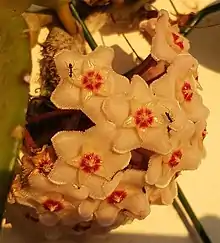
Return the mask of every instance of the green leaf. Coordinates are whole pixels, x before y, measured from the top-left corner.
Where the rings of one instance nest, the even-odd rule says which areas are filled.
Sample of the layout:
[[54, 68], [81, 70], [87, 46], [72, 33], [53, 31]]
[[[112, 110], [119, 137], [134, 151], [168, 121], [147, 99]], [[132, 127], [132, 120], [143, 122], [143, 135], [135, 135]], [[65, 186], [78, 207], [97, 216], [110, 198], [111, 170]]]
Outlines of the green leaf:
[[15, 13], [19, 15], [25, 11], [25, 10], [29, 8], [32, 3], [32, 0], [0, 0], [0, 8], [2, 12], [4, 8], [5, 9], [10, 9], [14, 11], [14, 15]]
[[19, 141], [12, 136], [14, 129], [19, 125], [23, 125], [25, 121], [25, 111], [28, 99], [28, 87], [23, 78], [24, 74], [31, 73], [31, 57], [29, 40], [27, 30], [27, 26], [23, 18], [15, 12], [1, 8], [0, 11], [0, 223], [3, 215], [5, 202], [7, 198], [8, 191], [10, 187], [13, 174], [13, 169], [17, 154], [18, 144]]

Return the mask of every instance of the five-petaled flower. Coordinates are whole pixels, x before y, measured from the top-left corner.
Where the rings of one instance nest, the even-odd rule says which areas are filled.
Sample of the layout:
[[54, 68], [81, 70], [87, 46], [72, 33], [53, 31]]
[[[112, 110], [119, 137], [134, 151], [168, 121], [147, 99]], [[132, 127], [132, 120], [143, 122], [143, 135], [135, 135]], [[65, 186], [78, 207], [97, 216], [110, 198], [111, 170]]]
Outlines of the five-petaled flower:
[[88, 130], [84, 133], [73, 131], [65, 131], [59, 132], [52, 138], [52, 142], [58, 157], [58, 159], [53, 169], [49, 175], [49, 179], [53, 182], [59, 184], [65, 184], [70, 183], [86, 187], [89, 192], [89, 197], [97, 199], [105, 199], [117, 186], [121, 177], [120, 171], [124, 169], [129, 163], [131, 156], [130, 152], [123, 154], [117, 154], [111, 150], [111, 139], [108, 139], [107, 136], [100, 132], [99, 128], [95, 127]]
[[51, 100], [58, 108], [65, 109], [81, 109], [93, 122], [97, 123], [102, 122], [104, 118], [102, 113], [100, 111], [103, 100], [107, 97], [117, 94], [126, 94], [130, 88], [128, 79], [121, 75], [120, 75], [113, 71], [111, 64], [114, 57], [114, 52], [112, 48], [100, 46], [98, 47], [92, 52], [87, 55], [82, 55], [71, 50], [63, 50], [55, 56], [55, 62], [58, 73], [61, 79], [61, 81], [51, 95]]
[[195, 146], [197, 146], [199, 150], [203, 153], [203, 157], [205, 157], [206, 153], [203, 142], [206, 137], [208, 132], [207, 131], [207, 124], [205, 120], [197, 122], [195, 124], [195, 132], [192, 138], [191, 139], [191, 143]]
[[43, 148], [36, 152], [33, 156], [28, 156], [26, 153], [22, 158], [22, 169], [26, 175], [31, 169], [32, 173], [39, 173], [44, 175], [47, 176], [52, 169], [55, 161], [55, 155], [52, 148], [44, 146]]
[[173, 203], [173, 201], [177, 196], [178, 192], [177, 188], [177, 184], [175, 178], [173, 178], [168, 185], [164, 188], [157, 188], [156, 186], [152, 186], [148, 185], [146, 187], [147, 194], [148, 192], [149, 200], [150, 204], [155, 205], [159, 204], [169, 205]]
[[198, 92], [198, 82], [196, 81], [197, 71], [197, 67], [198, 65], [196, 60], [189, 54], [184, 54], [186, 55], [181, 55], [177, 56], [173, 63], [169, 67], [166, 74], [151, 84], [151, 88], [156, 96], [176, 100], [178, 101], [182, 109], [186, 114], [189, 120], [196, 122], [203, 120], [206, 120], [209, 114], [209, 110], [205, 107], [203, 103], [202, 98]]
[[139, 219], [144, 219], [150, 212], [148, 197], [145, 191], [143, 191], [144, 183], [144, 172], [135, 170], [128, 170], [125, 171], [120, 183], [116, 189], [112, 193], [112, 194], [107, 197], [106, 200], [102, 201], [95, 213], [95, 215], [99, 224], [106, 227], [112, 225], [115, 221], [117, 217], [119, 212], [122, 211], [127, 214]]
[[170, 153], [166, 155], [160, 155], [158, 154], [152, 155], [149, 161], [149, 167], [146, 173], [145, 177], [146, 183], [150, 184], [151, 185], [155, 185], [160, 188], [165, 188], [163, 187], [169, 186], [168, 185], [176, 173], [177, 173], [183, 170], [193, 170], [197, 169], [200, 164], [202, 157], [202, 152], [197, 148], [199, 147], [191, 145], [189, 141], [187, 144], [182, 144], [178, 147], [176, 148]]
[[55, 192], [45, 193], [33, 192], [29, 194], [28, 202], [29, 201], [32, 205], [32, 207], [36, 208], [37, 212], [39, 215], [39, 219], [41, 223], [47, 226], [54, 226], [59, 223], [58, 222], [62, 221], [63, 224], [67, 224], [70, 222], [70, 218], [73, 217], [76, 219], [77, 211], [77, 206], [72, 203], [66, 200], [62, 194], [60, 193]]
[[177, 26], [171, 26], [170, 22], [169, 21], [169, 16], [167, 12], [163, 10], [161, 10], [158, 16], [157, 21], [155, 24], [155, 34], [152, 39], [151, 54], [154, 59], [158, 61], [160, 60], [165, 61], [169, 63], [172, 63], [176, 56], [181, 53], [186, 53], [189, 49], [189, 41], [181, 35], [178, 33], [178, 29]]
[[111, 97], [105, 100], [102, 108], [108, 120], [115, 124], [117, 127], [117, 132], [113, 144], [113, 150], [119, 153], [124, 153], [136, 148], [142, 147], [149, 150], [164, 154], [168, 153], [172, 148], [167, 129], [167, 120], [165, 117], [165, 113], [167, 110], [153, 94], [148, 86], [140, 76], [136, 75], [132, 78], [131, 87], [132, 85], [131, 92], [128, 97]]

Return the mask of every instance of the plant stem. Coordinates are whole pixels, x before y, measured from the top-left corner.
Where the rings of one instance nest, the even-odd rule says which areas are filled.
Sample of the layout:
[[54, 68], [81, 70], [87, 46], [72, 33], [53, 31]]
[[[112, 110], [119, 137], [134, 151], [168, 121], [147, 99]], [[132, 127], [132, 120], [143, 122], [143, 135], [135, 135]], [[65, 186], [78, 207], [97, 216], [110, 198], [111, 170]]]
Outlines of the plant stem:
[[[201, 240], [205, 243], [211, 243], [211, 241], [204, 229], [202, 225], [196, 216], [190, 205], [187, 200], [182, 190], [178, 184], [178, 197], [181, 203], [191, 220], [197, 232], [201, 238]], [[175, 208], [175, 205], [174, 206]]]
[[143, 62], [143, 60], [137, 53], [129, 41], [124, 33], [121, 34], [122, 36], [125, 40], [133, 52], [139, 60], [141, 62]]
[[212, 13], [214, 13], [218, 11], [220, 11], [220, 3], [216, 3], [216, 4], [211, 5], [203, 9], [196, 14], [192, 19], [187, 22], [185, 26], [180, 29], [180, 33], [184, 35], [185, 36], [189, 34], [193, 29], [203, 18]]
[[75, 8], [73, 3], [70, 3], [70, 8], [72, 12], [73, 15], [80, 24], [83, 30], [84, 34], [84, 36], [89, 45], [92, 50], [94, 50], [97, 46], [97, 44], [94, 39], [84, 22], [80, 17], [78, 13]]
[[172, 0], [169, 0], [169, 1], [173, 8], [177, 16], [178, 14], [179, 16], [179, 13], [175, 5]]

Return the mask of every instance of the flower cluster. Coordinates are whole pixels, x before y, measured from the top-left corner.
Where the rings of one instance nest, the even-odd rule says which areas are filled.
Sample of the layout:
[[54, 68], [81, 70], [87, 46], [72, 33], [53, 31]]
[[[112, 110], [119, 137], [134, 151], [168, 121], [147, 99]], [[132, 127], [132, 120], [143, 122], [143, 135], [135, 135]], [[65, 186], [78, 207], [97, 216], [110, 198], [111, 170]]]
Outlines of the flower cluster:
[[[48, 226], [63, 224], [73, 227], [83, 222], [93, 222], [103, 227], [113, 227], [117, 225], [120, 217], [143, 219], [150, 213], [150, 204], [171, 204], [177, 193], [176, 178], [183, 170], [195, 170], [199, 165], [204, 154], [203, 141], [206, 134], [206, 120], [210, 111], [203, 105], [202, 99], [198, 91], [199, 86], [197, 70], [198, 63], [188, 52], [189, 42], [179, 34], [177, 29], [170, 25], [167, 11], [161, 11], [158, 18], [154, 20], [154, 27], [151, 56], [158, 62], [162, 62], [168, 67], [164, 75], [149, 85], [139, 75], [134, 75], [130, 81], [125, 77], [114, 72], [111, 65], [114, 55], [113, 49], [106, 47], [99, 47], [88, 55], [82, 55], [71, 50], [64, 50], [55, 56], [55, 64], [61, 80], [51, 96], [51, 101], [60, 109], [79, 109], [97, 125], [83, 132], [77, 131], [60, 131], [51, 138], [52, 144], [56, 156], [51, 156], [48, 151], [44, 149], [28, 159], [28, 164], [32, 166], [30, 173], [26, 173], [26, 179], [30, 186], [29, 190], [18, 195], [19, 200], [25, 193], [26, 203], [35, 208], [39, 214], [39, 221]], [[13, 192], [16, 198], [16, 187]]]

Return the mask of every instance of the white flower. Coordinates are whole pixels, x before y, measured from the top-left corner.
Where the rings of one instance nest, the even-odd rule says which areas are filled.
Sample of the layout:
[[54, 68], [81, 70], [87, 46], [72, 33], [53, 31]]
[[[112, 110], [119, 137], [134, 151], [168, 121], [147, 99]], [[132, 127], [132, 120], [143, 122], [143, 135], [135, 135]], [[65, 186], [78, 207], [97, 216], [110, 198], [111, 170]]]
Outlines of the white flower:
[[172, 131], [181, 131], [185, 126], [188, 121], [188, 119], [185, 113], [181, 108], [179, 104], [176, 100], [172, 99], [165, 98], [160, 98], [159, 100], [161, 104], [162, 107], [164, 107], [164, 109], [163, 113], [166, 118], [167, 122], [167, 124]]
[[209, 111], [204, 105], [201, 97], [198, 92], [197, 87], [198, 89], [198, 84], [195, 78], [197, 75], [197, 62], [191, 55], [187, 54], [185, 55], [179, 55], [169, 67], [166, 74], [151, 84], [151, 89], [158, 97], [162, 97], [177, 100], [180, 104], [181, 108], [185, 111], [188, 118], [194, 122], [201, 121], [199, 120], [204, 120], [209, 116]]
[[204, 158], [205, 156], [206, 155], [204, 146], [203, 141], [207, 135], [207, 125], [206, 121], [200, 121], [195, 123], [195, 132], [192, 138], [191, 137], [191, 142], [193, 145], [198, 147], [198, 149], [202, 151], [203, 155]]
[[58, 192], [63, 193], [63, 195], [71, 197], [77, 200], [83, 200], [88, 197], [88, 192], [86, 188], [84, 187], [77, 187], [73, 185], [75, 184], [61, 185], [57, 185], [48, 180], [48, 176], [54, 167], [55, 159], [55, 155], [53, 149], [45, 147], [42, 147], [44, 148], [39, 151], [35, 154], [36, 155], [30, 156], [24, 155], [22, 158], [22, 167], [23, 175], [27, 177], [30, 186], [30, 190], [37, 190], [43, 192], [47, 192], [49, 191], [54, 192]]
[[28, 200], [33, 206], [37, 211], [39, 215], [39, 219], [41, 223], [47, 226], [55, 226], [59, 221], [63, 221], [65, 224], [65, 220], [72, 216], [76, 216], [76, 209], [75, 205], [74, 205], [68, 201], [65, 200], [62, 194], [55, 192], [51, 193], [46, 193], [42, 194], [38, 192], [34, 192], [36, 193], [32, 193]]
[[172, 63], [176, 56], [181, 53], [187, 52], [189, 49], [189, 41], [181, 35], [178, 32], [178, 30], [176, 26], [172, 26], [170, 25], [168, 12], [164, 10], [161, 10], [158, 15], [157, 22], [155, 25], [155, 34], [152, 40], [151, 54], [153, 58], [157, 61], [161, 60], [170, 63]]
[[99, 207], [95, 213], [95, 215], [99, 224], [106, 227], [113, 224], [117, 218], [119, 212], [122, 211], [129, 214], [138, 219], [143, 219], [147, 217], [150, 212], [150, 208], [149, 204], [148, 197], [143, 189], [144, 187], [144, 172], [142, 171], [130, 170], [126, 170], [124, 174], [123, 178], [118, 186], [106, 200], [102, 201]]
[[159, 154], [152, 155], [149, 161], [149, 166], [145, 176], [146, 183], [152, 185], [154, 185], [160, 188], [164, 188], [168, 185], [175, 174], [183, 170], [193, 170], [197, 169], [201, 162], [202, 154], [200, 150], [198, 150], [197, 146], [193, 146], [189, 143], [181, 145], [175, 149], [170, 153], [167, 155], [157, 155]]
[[177, 147], [181, 144], [185, 144], [189, 142], [193, 138], [195, 131], [195, 125], [192, 121], [188, 120], [186, 120], [184, 125], [182, 129], [178, 130], [174, 129], [171, 128], [173, 127], [170, 127], [171, 129], [169, 133], [170, 133], [170, 138], [172, 142], [173, 146], [173, 147]]
[[155, 35], [155, 30], [157, 22], [157, 18], [152, 18], [150, 19], [141, 21], [139, 25], [139, 28], [140, 32], [145, 33], [147, 32], [151, 38], [152, 37]]
[[88, 199], [83, 201], [82, 201], [79, 206], [78, 208], [78, 212], [81, 218], [83, 218], [84, 221], [88, 221], [92, 219], [95, 212], [99, 206], [101, 202], [101, 200]]
[[58, 159], [52, 171], [48, 176], [51, 181], [58, 184], [66, 184], [71, 183], [79, 186], [83, 186], [88, 189], [90, 197], [96, 199], [105, 199], [117, 186], [121, 177], [121, 173], [117, 173], [124, 169], [129, 163], [131, 156], [130, 152], [122, 155], [111, 152], [111, 141], [107, 136], [100, 132], [101, 129], [97, 127], [93, 127], [84, 133], [73, 131], [66, 131], [58, 132], [52, 139], [52, 143], [56, 152]]
[[[53, 192], [57, 192], [61, 193], [66, 196], [70, 197], [76, 200], [83, 200], [87, 198], [89, 194], [88, 190], [87, 188], [83, 186], [79, 187], [75, 185], [74, 181], [70, 181], [73, 183], [65, 184], [61, 184], [55, 183], [50, 180], [45, 176], [39, 173], [35, 172], [36, 173], [31, 173], [29, 177], [28, 176], [28, 181], [30, 185], [31, 189], [36, 190], [43, 192], [49, 192], [47, 191]], [[70, 174], [70, 178], [76, 177], [76, 174], [71, 174], [72, 170], [68, 171], [66, 171], [65, 170], [67, 178]], [[50, 172], [53, 173], [54, 169]], [[62, 171], [59, 172], [62, 174]], [[56, 164], [55, 166], [54, 168], [56, 168]]]
[[58, 108], [65, 109], [81, 109], [90, 119], [96, 123], [103, 121], [102, 115], [100, 111], [102, 103], [105, 97], [120, 93], [126, 93], [129, 88], [129, 80], [113, 71], [111, 65], [114, 55], [113, 49], [108, 47], [97, 47], [94, 51], [87, 55], [81, 55], [81, 54], [71, 50], [63, 50], [55, 56], [55, 62], [58, 73], [61, 78], [61, 81], [51, 95], [51, 100]]
[[158, 188], [154, 186], [146, 186], [146, 190], [148, 194], [150, 204], [161, 204], [168, 205], [172, 204], [174, 199], [177, 197], [178, 193], [177, 184], [175, 179], [172, 179], [170, 183], [164, 188]]
[[129, 97], [129, 99], [121, 96], [109, 98], [104, 101], [102, 109], [108, 120], [115, 124], [117, 127], [117, 133], [113, 142], [113, 150], [119, 153], [123, 153], [140, 147], [160, 153], [165, 154], [171, 150], [171, 142], [170, 144], [167, 128], [167, 123], [165, 120], [165, 112], [167, 111], [164, 107], [152, 93], [148, 86], [142, 78], [137, 75], [135, 75], [132, 80], [131, 87], [132, 85], [132, 91]]

